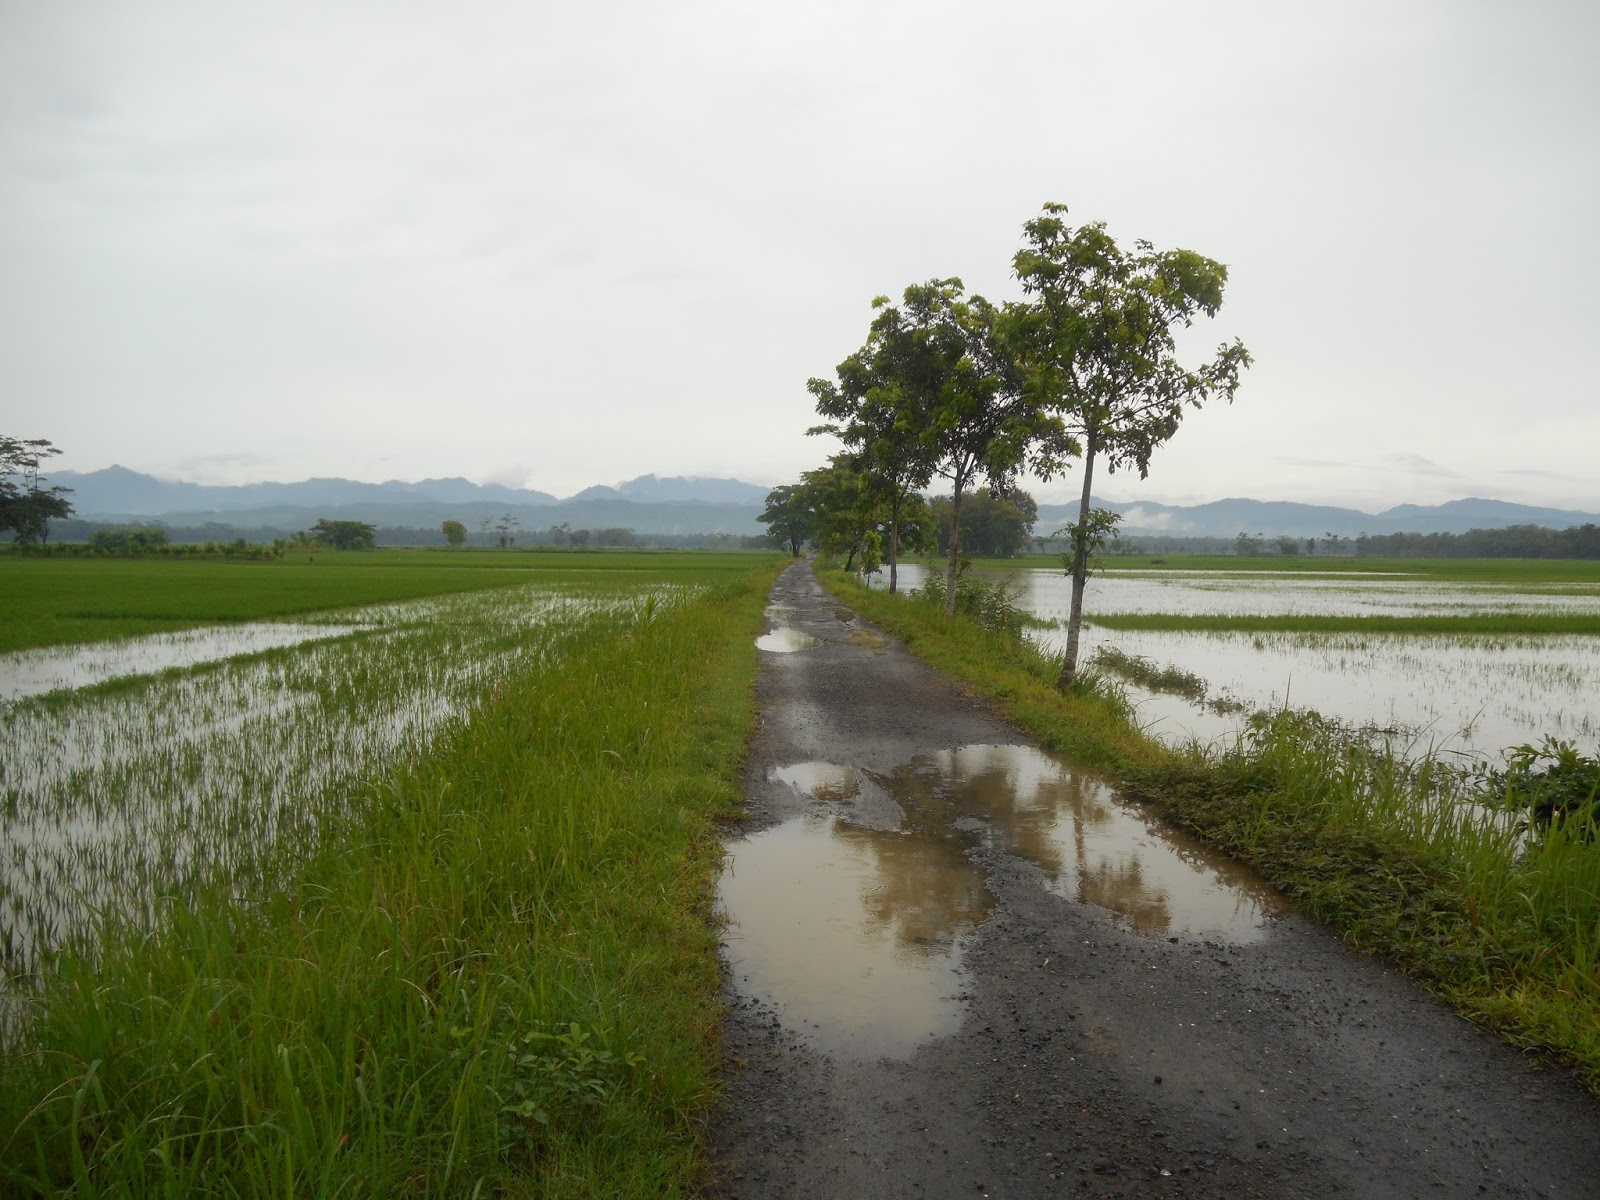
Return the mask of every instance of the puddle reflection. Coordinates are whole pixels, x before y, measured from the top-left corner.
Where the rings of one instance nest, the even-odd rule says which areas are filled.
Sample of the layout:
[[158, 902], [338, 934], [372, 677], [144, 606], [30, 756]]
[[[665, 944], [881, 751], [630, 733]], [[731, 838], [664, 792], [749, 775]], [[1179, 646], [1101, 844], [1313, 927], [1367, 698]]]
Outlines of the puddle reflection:
[[1124, 927], [1143, 935], [1246, 942], [1259, 939], [1279, 906], [1269, 888], [1232, 861], [1147, 821], [1102, 780], [1067, 768], [1031, 746], [978, 745], [919, 757], [885, 776], [828, 763], [800, 763], [777, 769], [769, 776], [827, 804], [851, 804], [866, 780], [889, 795], [907, 815], [901, 828], [885, 831], [859, 826], [837, 812], [812, 812], [731, 846], [720, 890], [720, 908], [729, 921], [727, 956], [740, 989], [777, 1005], [787, 1023], [830, 1051], [857, 1057], [904, 1056], [926, 1039], [954, 1030], [961, 1017], [956, 991], [963, 936], [985, 919], [992, 903], [983, 868], [968, 852], [990, 846], [1039, 866], [1051, 891], [1111, 912]]
[[814, 647], [821, 644], [820, 639], [789, 626], [780, 626], [756, 639], [757, 649], [785, 654]]

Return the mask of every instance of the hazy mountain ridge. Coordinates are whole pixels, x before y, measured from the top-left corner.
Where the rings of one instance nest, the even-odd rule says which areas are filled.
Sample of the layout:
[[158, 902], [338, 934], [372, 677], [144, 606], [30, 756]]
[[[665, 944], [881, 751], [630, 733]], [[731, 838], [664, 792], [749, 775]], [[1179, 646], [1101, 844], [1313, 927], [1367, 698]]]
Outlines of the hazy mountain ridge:
[[[1193, 506], [1173, 506], [1147, 502], [1111, 502], [1094, 499], [1093, 503], [1124, 515], [1118, 530], [1125, 536], [1154, 535], [1209, 537], [1233, 537], [1242, 532], [1272, 537], [1322, 538], [1329, 533], [1351, 538], [1364, 534], [1415, 533], [1464, 533], [1471, 529], [1505, 528], [1516, 525], [1535, 525], [1558, 529], [1600, 521], [1600, 514], [1532, 506], [1482, 498], [1466, 498], [1432, 506], [1403, 504], [1373, 515], [1355, 509], [1290, 502], [1232, 498]], [[1035, 532], [1043, 536], [1077, 519], [1077, 505], [1040, 505]]]
[[[471, 530], [508, 512], [530, 531], [565, 523], [574, 528], [628, 527], [640, 533], [763, 533], [757, 520], [769, 488], [735, 479], [645, 475], [612, 486], [596, 485], [563, 500], [540, 490], [476, 483], [459, 477], [373, 483], [331, 478], [225, 486], [166, 481], [118, 466], [92, 472], [54, 471], [48, 481], [74, 489], [70, 497], [80, 518], [132, 522], [157, 519], [172, 524], [224, 523], [241, 527], [305, 528], [321, 517], [365, 520], [381, 526], [435, 527], [444, 519], [462, 520]], [[1449, 532], [1527, 524], [1558, 528], [1600, 522], [1600, 514], [1525, 505], [1483, 498], [1465, 498], [1433, 506], [1402, 504], [1376, 514], [1334, 506], [1234, 498], [1191, 506], [1094, 500], [1095, 504], [1123, 514], [1122, 533], [1231, 538], [1241, 532], [1272, 537]], [[1035, 533], [1046, 535], [1076, 519], [1076, 504], [1041, 504]]]

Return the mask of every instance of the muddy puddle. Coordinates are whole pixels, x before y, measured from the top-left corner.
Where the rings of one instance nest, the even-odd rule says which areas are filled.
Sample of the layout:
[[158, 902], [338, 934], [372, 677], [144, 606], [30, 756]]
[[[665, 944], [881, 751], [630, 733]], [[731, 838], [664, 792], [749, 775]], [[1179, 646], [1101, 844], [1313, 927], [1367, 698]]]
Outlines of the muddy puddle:
[[821, 644], [820, 639], [795, 628], [787, 626], [780, 626], [757, 638], [756, 643], [758, 649], [778, 653], [789, 653], [811, 648]]
[[822, 640], [791, 625], [796, 614], [790, 606], [773, 604], [766, 607], [765, 614], [774, 627], [756, 639], [757, 649], [778, 653], [790, 653], [811, 648], [821, 644]]
[[776, 1006], [787, 1026], [827, 1051], [859, 1058], [904, 1057], [926, 1040], [953, 1031], [961, 1020], [960, 969], [964, 939], [986, 918], [994, 901], [980, 850], [1001, 850], [1039, 868], [1044, 886], [1071, 900], [1103, 910], [1125, 928], [1145, 936], [1245, 943], [1262, 938], [1278, 907], [1271, 890], [1229, 860], [1153, 823], [1122, 802], [1103, 780], [1071, 770], [1032, 747], [983, 745], [921, 756], [885, 776], [831, 763], [800, 763], [773, 770], [769, 778], [818, 803], [804, 814], [731, 846], [720, 887], [720, 909], [728, 921], [727, 957], [740, 990]]
[[355, 625], [260, 622], [233, 626], [202, 628], [84, 645], [44, 648], [0, 655], [0, 701], [13, 702], [52, 691], [85, 687], [124, 677], [146, 675], [314, 641], [340, 637], [356, 631]]

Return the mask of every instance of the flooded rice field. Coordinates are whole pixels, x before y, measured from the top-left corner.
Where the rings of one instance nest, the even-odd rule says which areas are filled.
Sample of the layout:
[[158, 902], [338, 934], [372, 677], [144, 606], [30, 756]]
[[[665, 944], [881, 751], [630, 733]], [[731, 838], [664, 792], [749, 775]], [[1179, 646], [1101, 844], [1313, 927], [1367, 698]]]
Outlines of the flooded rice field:
[[1037, 867], [1047, 889], [1110, 913], [1120, 925], [1147, 937], [1243, 943], [1258, 939], [1278, 910], [1269, 890], [1237, 865], [1120, 802], [1107, 784], [1026, 745], [975, 745], [916, 757], [893, 772], [880, 775], [842, 764], [812, 762], [777, 767], [768, 776], [821, 806], [731, 846], [720, 888], [720, 907], [729, 923], [726, 953], [743, 991], [778, 1005], [787, 1023], [827, 1050], [857, 1058], [904, 1057], [927, 1039], [950, 1032], [961, 1022], [960, 967], [964, 938], [986, 918], [994, 901], [981, 851], [990, 847]]
[[121, 641], [30, 650], [0, 655], [0, 703], [9, 703], [51, 691], [77, 689], [121, 678], [145, 675], [350, 634], [360, 627], [351, 624], [275, 622], [262, 621], [232, 626], [204, 628], [133, 638]]
[[[220, 873], [247, 894], [264, 862], [282, 847], [306, 844], [354, 786], [407, 755], [420, 752], [441, 729], [494, 690], [496, 679], [536, 669], [605, 614], [659, 605], [668, 593], [638, 591], [596, 598], [533, 585], [340, 612], [321, 623], [279, 624], [270, 622], [76, 648], [0, 656], [0, 677], [22, 697], [0, 708], [0, 957], [7, 972], [23, 976], [37, 968], [41, 955], [70, 941], [91, 940], [102, 911], [149, 919], [186, 883]], [[92, 686], [121, 678], [116, 688]]]
[[[1163, 613], [1180, 615], [1401, 616], [1600, 612], [1600, 586], [1566, 584], [1548, 587], [1443, 582], [1395, 576], [1307, 575], [1303, 573], [1118, 571], [1093, 577], [1086, 590], [1081, 662], [1091, 666], [1102, 647], [1194, 674], [1206, 683], [1206, 704], [1127, 683], [1126, 690], [1148, 732], [1171, 743], [1225, 738], [1242, 730], [1251, 712], [1282, 707], [1310, 708], [1348, 724], [1388, 731], [1395, 744], [1419, 752], [1433, 748], [1468, 759], [1497, 761], [1504, 748], [1553, 735], [1592, 749], [1600, 740], [1600, 636], [1550, 635], [1137, 631], [1105, 629], [1092, 624], [1097, 613]], [[1056, 653], [1064, 649], [1071, 585], [1061, 571], [1033, 569], [995, 574], [1013, 583], [1018, 606], [1059, 627], [1029, 630], [1029, 635]], [[903, 564], [900, 577], [909, 588], [921, 583], [924, 568]]]

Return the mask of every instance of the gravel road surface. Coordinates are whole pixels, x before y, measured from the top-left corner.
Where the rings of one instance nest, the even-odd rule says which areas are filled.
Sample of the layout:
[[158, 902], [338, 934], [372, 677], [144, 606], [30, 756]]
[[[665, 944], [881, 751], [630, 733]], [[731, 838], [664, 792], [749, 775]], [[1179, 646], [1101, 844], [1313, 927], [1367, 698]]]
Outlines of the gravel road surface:
[[1451, 1013], [1400, 975], [1299, 916], [1238, 867], [1165, 832], [1098, 781], [1044, 757], [986, 701], [928, 668], [829, 597], [803, 562], [783, 574], [774, 590], [758, 694], [761, 717], [747, 769], [748, 821], [731, 833], [722, 905], [726, 916], [728, 1096], [710, 1133], [715, 1166], [710, 1192], [731, 1197], [1422, 1197], [1600, 1197], [1600, 1104], [1563, 1072], [1543, 1069]]

